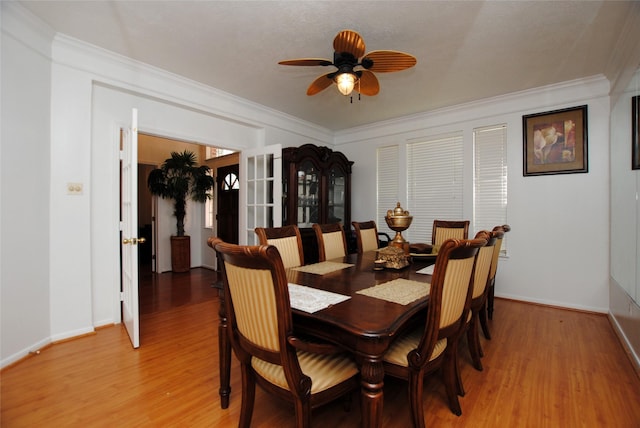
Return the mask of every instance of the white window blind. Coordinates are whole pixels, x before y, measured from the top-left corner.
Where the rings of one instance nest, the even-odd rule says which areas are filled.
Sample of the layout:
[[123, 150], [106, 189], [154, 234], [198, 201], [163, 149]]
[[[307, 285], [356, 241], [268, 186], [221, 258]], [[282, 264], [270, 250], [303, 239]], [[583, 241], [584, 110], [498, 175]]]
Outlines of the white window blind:
[[[474, 129], [474, 234], [481, 230], [489, 230], [498, 225], [507, 224], [506, 214], [507, 210], [507, 179], [506, 146], [507, 129], [505, 125], [492, 126]], [[506, 238], [502, 244], [501, 253], [506, 254]]]
[[422, 142], [407, 144], [407, 172], [408, 198], [405, 210], [409, 210], [413, 218], [411, 226], [403, 235], [409, 242], [423, 242], [430, 243], [434, 219], [451, 220], [461, 220], [463, 215], [463, 137], [461, 132], [450, 135], [435, 137]]
[[[377, 215], [376, 222], [379, 232], [393, 233], [388, 227], [385, 221], [386, 211], [394, 208], [399, 200], [399, 148], [396, 144], [395, 146], [381, 147], [377, 149]], [[366, 218], [361, 221], [366, 221]]]

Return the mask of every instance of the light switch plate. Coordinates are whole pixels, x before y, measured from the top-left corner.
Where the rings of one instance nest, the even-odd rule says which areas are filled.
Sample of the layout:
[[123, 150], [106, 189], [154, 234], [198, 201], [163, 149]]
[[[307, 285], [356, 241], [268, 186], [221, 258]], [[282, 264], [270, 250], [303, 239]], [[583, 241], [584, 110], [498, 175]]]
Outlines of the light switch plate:
[[75, 183], [69, 182], [67, 185], [67, 194], [70, 195], [82, 195], [83, 193], [83, 184], [81, 183]]

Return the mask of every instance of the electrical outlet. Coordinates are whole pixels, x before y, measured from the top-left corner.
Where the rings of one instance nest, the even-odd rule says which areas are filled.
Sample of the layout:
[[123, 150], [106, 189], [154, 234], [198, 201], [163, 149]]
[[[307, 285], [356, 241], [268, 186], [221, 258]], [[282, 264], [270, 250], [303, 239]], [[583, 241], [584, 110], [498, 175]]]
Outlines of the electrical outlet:
[[67, 182], [67, 194], [70, 195], [82, 195], [83, 193], [83, 184], [81, 183], [73, 183], [69, 182], [68, 184]]

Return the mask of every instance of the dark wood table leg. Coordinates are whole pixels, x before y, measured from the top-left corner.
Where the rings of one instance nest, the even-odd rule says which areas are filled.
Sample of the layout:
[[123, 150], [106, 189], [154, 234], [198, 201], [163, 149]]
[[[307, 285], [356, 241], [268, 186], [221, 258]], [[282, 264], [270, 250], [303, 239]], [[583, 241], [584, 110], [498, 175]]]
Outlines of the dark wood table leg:
[[382, 427], [383, 406], [384, 367], [381, 359], [365, 359], [362, 364], [361, 371], [361, 399], [362, 427], [369, 428], [378, 428]]
[[231, 390], [230, 383], [231, 357], [231, 346], [228, 335], [228, 326], [226, 314], [223, 289], [220, 283], [219, 292], [220, 302], [219, 313], [220, 321], [218, 329], [219, 361], [219, 370], [220, 384], [219, 393], [221, 401], [221, 409], [228, 409]]

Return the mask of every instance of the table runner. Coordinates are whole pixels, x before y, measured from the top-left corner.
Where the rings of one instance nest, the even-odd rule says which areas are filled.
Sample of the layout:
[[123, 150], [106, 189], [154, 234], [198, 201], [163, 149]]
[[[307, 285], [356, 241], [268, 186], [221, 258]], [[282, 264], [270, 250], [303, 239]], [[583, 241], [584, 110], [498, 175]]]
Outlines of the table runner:
[[429, 295], [430, 284], [428, 283], [399, 278], [394, 280], [377, 285], [357, 292], [359, 294], [384, 300], [402, 305], [406, 305], [414, 301]]
[[291, 283], [288, 284], [290, 300], [290, 304], [292, 308], [311, 313], [321, 310], [351, 298], [352, 297], [326, 291]]
[[292, 268], [293, 270], [320, 275], [322, 275], [343, 269], [353, 266], [353, 264], [341, 263], [337, 262], [325, 261], [317, 263], [298, 267]]

